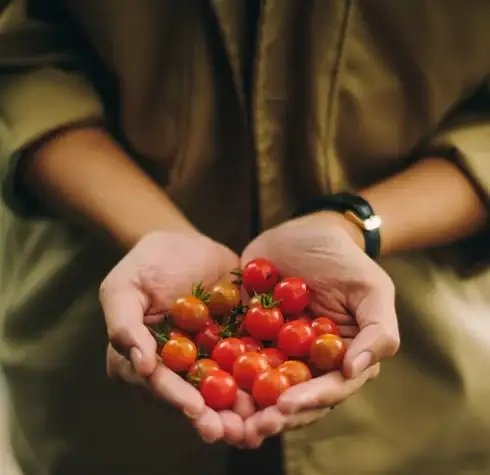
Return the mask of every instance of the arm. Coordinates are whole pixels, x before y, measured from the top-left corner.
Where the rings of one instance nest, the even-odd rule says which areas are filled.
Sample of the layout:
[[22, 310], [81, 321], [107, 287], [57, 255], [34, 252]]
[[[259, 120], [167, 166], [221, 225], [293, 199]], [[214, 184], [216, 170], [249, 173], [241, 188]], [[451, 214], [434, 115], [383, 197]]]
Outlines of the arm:
[[[428, 158], [415, 164], [403, 172], [364, 190], [360, 194], [371, 203], [374, 209], [383, 219], [381, 248], [382, 254], [387, 254], [421, 248], [434, 247], [451, 243], [477, 233], [486, 225], [486, 209], [480, 195], [471, 181], [454, 163], [442, 158]], [[355, 226], [345, 223], [345, 225], [357, 243], [363, 247], [362, 235]]]
[[192, 226], [156, 184], [137, 167], [105, 130], [91, 127], [70, 130], [61, 133], [31, 150], [25, 157], [25, 172], [23, 178], [25, 185], [47, 206], [67, 216], [75, 215], [91, 225], [95, 225], [124, 246], [130, 247], [146, 234], [154, 230], [188, 231], [193, 230]]

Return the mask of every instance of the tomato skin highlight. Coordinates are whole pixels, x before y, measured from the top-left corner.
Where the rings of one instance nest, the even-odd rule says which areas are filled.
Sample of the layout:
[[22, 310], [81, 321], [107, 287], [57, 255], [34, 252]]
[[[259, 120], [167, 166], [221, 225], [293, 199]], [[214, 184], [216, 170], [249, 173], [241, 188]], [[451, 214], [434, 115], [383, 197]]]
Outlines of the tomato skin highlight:
[[287, 356], [280, 350], [276, 348], [265, 348], [260, 352], [263, 354], [268, 358], [269, 363], [272, 368], [276, 368], [281, 364], [287, 360]]
[[241, 296], [239, 288], [231, 282], [225, 281], [220, 281], [211, 288], [209, 292], [209, 299], [207, 303], [208, 308], [212, 315], [218, 317], [222, 317], [231, 313], [233, 309], [239, 306], [241, 300]]
[[331, 334], [325, 334], [317, 337], [313, 340], [310, 351], [310, 360], [313, 365], [320, 370], [325, 371], [332, 371], [341, 368], [347, 348], [344, 342], [339, 336]]
[[274, 405], [282, 392], [284, 392], [290, 385], [288, 378], [277, 369], [269, 369], [259, 375], [254, 382], [252, 389], [252, 396], [259, 407], [266, 407]]
[[308, 288], [305, 281], [298, 277], [288, 277], [279, 282], [273, 290], [273, 300], [279, 302], [278, 306], [284, 314], [297, 314], [303, 312], [306, 307], [308, 306], [310, 297]]
[[234, 363], [237, 358], [246, 351], [246, 345], [239, 338], [231, 337], [220, 340], [214, 348], [212, 354], [211, 359], [217, 362], [221, 369], [230, 373], [232, 372]]
[[336, 323], [327, 317], [320, 316], [315, 318], [312, 322], [311, 325], [314, 332], [315, 336], [319, 336], [325, 334], [332, 334], [340, 336], [340, 333]]
[[242, 282], [244, 287], [251, 297], [255, 294], [259, 294], [271, 292], [279, 280], [279, 272], [275, 265], [266, 259], [259, 258], [251, 261], [245, 266], [242, 272]]
[[241, 355], [235, 360], [232, 373], [239, 387], [247, 391], [251, 391], [255, 379], [263, 372], [270, 368], [268, 360], [265, 355], [255, 352], [246, 352]]
[[202, 381], [200, 387], [200, 391], [205, 401], [206, 405], [215, 410], [223, 410], [231, 408], [235, 404], [237, 393], [237, 384], [233, 377], [225, 371], [219, 369], [209, 373]]
[[204, 328], [199, 331], [194, 337], [194, 341], [198, 349], [204, 352], [208, 355], [210, 355], [214, 348], [221, 338], [221, 333], [222, 329], [217, 323], [210, 319], [206, 324]]
[[277, 336], [279, 331], [284, 323], [284, 318], [280, 310], [276, 307], [272, 308], [256, 307], [252, 307], [247, 312], [245, 316], [244, 325], [246, 330], [250, 335], [258, 340], [274, 340]]
[[258, 352], [262, 351], [263, 348], [260, 342], [254, 339], [253, 337], [249, 336], [245, 336], [241, 338], [242, 342], [245, 343], [247, 352]]
[[277, 369], [288, 378], [288, 380], [291, 386], [310, 380], [312, 377], [311, 371], [306, 364], [300, 361], [293, 360], [289, 360], [282, 363]]
[[167, 341], [161, 350], [161, 357], [164, 364], [170, 369], [178, 373], [187, 371], [197, 359], [197, 349], [194, 343], [189, 338], [178, 336]]
[[205, 303], [198, 298], [192, 295], [187, 296], [176, 299], [170, 310], [170, 314], [175, 325], [180, 329], [191, 333], [195, 333], [203, 328], [211, 317], [209, 310]]
[[284, 325], [280, 330], [277, 337], [277, 347], [281, 350], [289, 357], [303, 357], [309, 354], [311, 344], [313, 340], [314, 333], [310, 325], [304, 321], [298, 320], [293, 320], [284, 324]]
[[199, 360], [198, 360], [192, 365], [188, 371], [186, 379], [192, 384], [199, 387], [203, 379], [207, 376], [214, 371], [219, 370], [219, 365], [213, 360], [204, 358]]

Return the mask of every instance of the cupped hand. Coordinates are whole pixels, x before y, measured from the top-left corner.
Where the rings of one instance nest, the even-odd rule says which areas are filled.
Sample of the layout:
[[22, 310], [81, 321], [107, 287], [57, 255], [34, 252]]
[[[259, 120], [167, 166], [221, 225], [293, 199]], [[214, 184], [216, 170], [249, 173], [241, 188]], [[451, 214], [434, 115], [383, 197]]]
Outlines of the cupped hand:
[[234, 409], [218, 413], [207, 406], [198, 390], [175, 373], [163, 365], [156, 352], [156, 342], [146, 325], [157, 322], [177, 297], [188, 294], [194, 283], [203, 281], [204, 285], [210, 285], [223, 278], [239, 266], [238, 256], [226, 247], [196, 232], [180, 233], [160, 231], [152, 233], [142, 238], [115, 267], [104, 280], [100, 289], [100, 299], [105, 317], [109, 341], [107, 356], [107, 371], [109, 376], [121, 379], [132, 384], [140, 384], [146, 388], [158, 399], [164, 400], [179, 409], [190, 418], [203, 439], [208, 443], [223, 439], [230, 443], [241, 443], [244, 432], [243, 417], [249, 416], [253, 410], [253, 405], [249, 396], [240, 392]]
[[338, 324], [342, 336], [347, 339], [348, 347], [342, 369], [311, 380], [293, 387], [284, 392], [279, 399], [277, 405], [258, 412], [247, 419], [245, 426], [245, 445], [256, 448], [262, 442], [263, 438], [281, 431], [310, 423], [321, 417], [333, 406], [341, 402], [359, 390], [365, 382], [377, 376], [379, 372], [379, 361], [395, 354], [399, 345], [399, 336], [394, 301], [394, 286], [387, 274], [361, 250], [354, 236], [357, 230], [338, 213], [321, 212], [287, 222], [260, 235], [244, 251], [241, 260], [243, 265], [257, 257], [264, 257], [274, 262], [283, 276], [297, 276], [305, 279], [311, 291], [311, 311], [318, 316], [328, 316]]

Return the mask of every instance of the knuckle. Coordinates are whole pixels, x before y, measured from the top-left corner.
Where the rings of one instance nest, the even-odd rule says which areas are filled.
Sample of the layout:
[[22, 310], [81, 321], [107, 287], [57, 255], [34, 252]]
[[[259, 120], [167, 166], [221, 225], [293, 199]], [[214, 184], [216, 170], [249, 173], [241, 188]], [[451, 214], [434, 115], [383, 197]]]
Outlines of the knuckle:
[[122, 347], [124, 347], [129, 338], [129, 333], [128, 329], [124, 326], [120, 325], [112, 325], [108, 327], [108, 338], [110, 342], [117, 351]]
[[400, 338], [398, 332], [390, 331], [386, 331], [383, 336], [384, 346], [384, 351], [387, 356], [392, 356], [396, 354], [399, 349], [400, 345]]

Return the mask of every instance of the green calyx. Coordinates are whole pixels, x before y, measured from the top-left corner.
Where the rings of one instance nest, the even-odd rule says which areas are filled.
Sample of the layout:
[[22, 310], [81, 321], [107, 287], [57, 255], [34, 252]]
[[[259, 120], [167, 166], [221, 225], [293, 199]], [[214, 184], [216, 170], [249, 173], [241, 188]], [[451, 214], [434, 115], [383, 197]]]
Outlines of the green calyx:
[[204, 303], [208, 303], [210, 299], [210, 293], [205, 290], [202, 280], [201, 282], [193, 284], [192, 289], [192, 295], [199, 299]]

